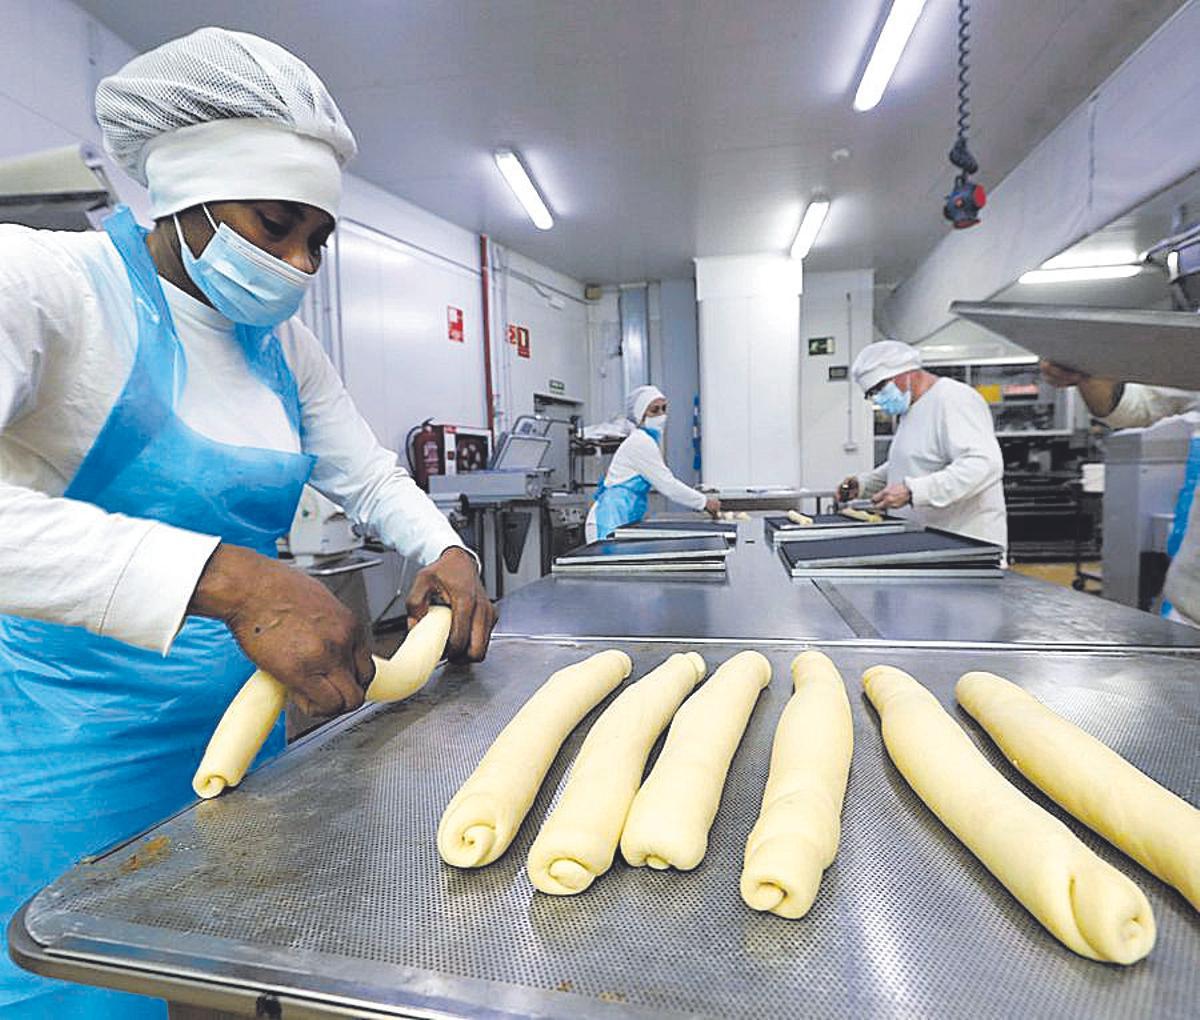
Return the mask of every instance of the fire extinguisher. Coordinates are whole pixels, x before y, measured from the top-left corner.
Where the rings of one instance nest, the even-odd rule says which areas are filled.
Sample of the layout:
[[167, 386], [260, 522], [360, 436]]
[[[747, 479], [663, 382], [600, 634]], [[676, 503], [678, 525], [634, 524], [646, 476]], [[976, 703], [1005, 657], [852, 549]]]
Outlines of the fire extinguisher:
[[438, 431], [432, 425], [432, 419], [428, 419], [410, 430], [406, 438], [406, 453], [410, 470], [417, 484], [425, 491], [429, 491], [429, 476], [442, 474], [441, 463], [441, 441]]

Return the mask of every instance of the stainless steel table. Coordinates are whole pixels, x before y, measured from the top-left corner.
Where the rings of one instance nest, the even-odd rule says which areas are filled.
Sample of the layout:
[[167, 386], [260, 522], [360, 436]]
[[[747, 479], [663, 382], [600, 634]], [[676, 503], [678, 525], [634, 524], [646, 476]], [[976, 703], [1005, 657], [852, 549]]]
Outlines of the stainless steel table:
[[[201, 803], [94, 863], [78, 867], [34, 898], [9, 929], [14, 953], [24, 965], [45, 973], [263, 1017], [365, 1016], [794, 1017], [1193, 1017], [1200, 997], [1200, 922], [1183, 898], [1068, 819], [1083, 840], [1142, 886], [1155, 910], [1159, 942], [1148, 960], [1126, 969], [1080, 959], [1049, 936], [916, 799], [882, 750], [877, 721], [860, 693], [857, 678], [871, 664], [885, 660], [915, 673], [950, 707], [952, 683], [967, 668], [990, 669], [1018, 681], [1194, 803], [1200, 796], [1199, 672], [1192, 656], [1117, 652], [1081, 654], [1010, 650], [827, 646], [849, 683], [856, 742], [840, 852], [807, 919], [791, 922], [747, 910], [737, 894], [742, 849], [758, 809], [774, 727], [789, 693], [788, 663], [799, 645], [760, 644], [776, 669], [735, 758], [704, 862], [691, 874], [659, 873], [618, 864], [581, 897], [553, 898], [534, 893], [523, 870], [526, 853], [587, 727], [570, 737], [510, 851], [490, 868], [459, 872], [440, 863], [433, 840], [440, 810], [517, 707], [551, 670], [609, 643], [626, 648], [640, 673], [687, 644], [498, 639], [484, 665], [446, 669], [410, 702], [365, 708], [305, 741], [216, 801]], [[1042, 803], [964, 715], [951, 709], [993, 762]], [[746, 644], [737, 642], [702, 647], [712, 666]]]
[[1135, 609], [1008, 571], [1001, 580], [900, 581], [791, 579], [758, 518], [739, 524], [739, 539], [727, 559], [726, 577], [670, 577], [544, 578], [515, 591], [501, 602], [497, 634], [540, 636], [612, 636], [713, 639], [857, 641], [890, 640], [938, 645], [1004, 645], [1087, 648], [1099, 646], [1200, 649], [1200, 631]]

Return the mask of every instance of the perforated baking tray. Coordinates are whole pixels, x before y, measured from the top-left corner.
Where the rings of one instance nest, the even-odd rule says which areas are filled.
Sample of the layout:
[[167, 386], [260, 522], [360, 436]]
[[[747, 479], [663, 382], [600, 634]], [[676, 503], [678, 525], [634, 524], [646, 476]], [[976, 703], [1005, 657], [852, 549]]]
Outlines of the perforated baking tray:
[[[450, 869], [437, 858], [433, 835], [443, 806], [517, 707], [552, 670], [604, 646], [620, 645], [634, 657], [637, 676], [683, 646], [673, 642], [569, 642], [500, 638], [483, 666], [447, 668], [410, 702], [365, 708], [247, 779], [238, 790], [194, 807], [94, 864], [78, 867], [36, 898], [11, 929], [21, 961], [41, 971], [230, 1009], [240, 1000], [251, 1015], [474, 1016], [971, 1017], [1191, 1018], [1200, 999], [1200, 922], [1182, 898], [1068, 818], [1067, 825], [1145, 889], [1156, 915], [1159, 943], [1148, 960], [1127, 969], [1082, 960], [1051, 938], [917, 800], [888, 760], [857, 679], [867, 666], [885, 660], [915, 673], [950, 707], [952, 682], [966, 669], [987, 668], [1019, 682], [1193, 803], [1200, 798], [1198, 660], [1184, 656], [831, 647], [849, 687], [856, 741], [840, 852], [807, 919], [790, 922], [746, 909], [737, 893], [742, 851], [759, 806], [774, 728], [791, 689], [788, 664], [800, 645], [760, 644], [775, 670], [733, 763], [705, 861], [691, 874], [661, 873], [620, 864], [579, 897], [552, 898], [534, 892], [524, 872], [525, 856], [588, 726], [581, 727], [556, 761], [514, 845], [498, 863], [475, 872]], [[1029, 791], [964, 714], [951, 709], [989, 758]], [[746, 644], [713, 643], [698, 646], [712, 667]]]

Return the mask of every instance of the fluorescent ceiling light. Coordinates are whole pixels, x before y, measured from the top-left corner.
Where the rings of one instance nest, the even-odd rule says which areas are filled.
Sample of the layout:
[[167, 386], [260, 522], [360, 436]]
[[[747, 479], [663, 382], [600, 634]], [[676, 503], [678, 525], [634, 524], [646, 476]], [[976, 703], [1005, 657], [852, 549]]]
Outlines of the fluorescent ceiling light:
[[802, 260], [808, 255], [823, 225], [830, 207], [830, 200], [823, 196], [816, 196], [809, 202], [790, 250], [790, 258]]
[[504, 178], [534, 224], [538, 229], [547, 230], [553, 226], [554, 220], [537, 187], [515, 151], [505, 148], [494, 151], [495, 161]]
[[853, 104], [855, 110], [867, 111], [879, 104], [925, 4], [925, 0], [894, 0], [859, 84]]
[[1141, 265], [1124, 265], [1087, 266], [1053, 269], [1040, 269], [1027, 272], [1018, 279], [1021, 284], [1067, 283], [1118, 279], [1136, 276], [1141, 270]]
[[1096, 249], [1064, 252], [1044, 262], [1039, 268], [1045, 270], [1069, 269], [1087, 267], [1128, 266], [1138, 261], [1138, 252], [1130, 248], [1102, 248]]

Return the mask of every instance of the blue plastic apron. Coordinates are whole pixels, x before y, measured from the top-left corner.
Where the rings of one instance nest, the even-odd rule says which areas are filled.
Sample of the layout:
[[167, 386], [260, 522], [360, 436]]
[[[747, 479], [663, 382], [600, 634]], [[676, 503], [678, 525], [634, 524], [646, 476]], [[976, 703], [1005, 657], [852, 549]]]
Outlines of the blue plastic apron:
[[[643, 519], [648, 508], [648, 495], [652, 487], [650, 482], [643, 475], [636, 475], [622, 482], [607, 486], [604, 476], [599, 479], [596, 494], [596, 532], [598, 539], [607, 539], [616, 529]], [[639, 426], [658, 443], [662, 438], [657, 430]]]
[[[1200, 478], [1200, 434], [1194, 434], [1190, 439], [1188, 456], [1186, 461], [1184, 482], [1177, 496], [1171, 531], [1168, 537], [1166, 552], [1173, 559], [1181, 547], [1187, 530], [1193, 501], [1196, 497]], [[1161, 616], [1169, 617], [1173, 608], [1170, 602], [1164, 598], [1161, 609]]]
[[[253, 670], [223, 622], [189, 617], [166, 657], [73, 627], [0, 616], [0, 915], [5, 923], [24, 901], [82, 857], [136, 833], [191, 801], [191, 775], [224, 708]], [[161, 521], [273, 555], [275, 539], [287, 531], [314, 459], [308, 455], [234, 446], [210, 440], [189, 428], [175, 413], [187, 365], [142, 230], [123, 207], [103, 224], [123, 260], [132, 286], [138, 332], [135, 360], [123, 391], [64, 495], [112, 512]], [[5, 1020], [166, 1017], [165, 1005], [156, 1000], [49, 981], [19, 970], [5, 955], [0, 962], [0, 1016]], [[278, 395], [298, 433], [300, 410], [296, 385], [272, 330], [239, 326], [237, 335], [251, 371]], [[268, 742], [267, 752], [277, 752], [283, 745], [281, 727]]]

